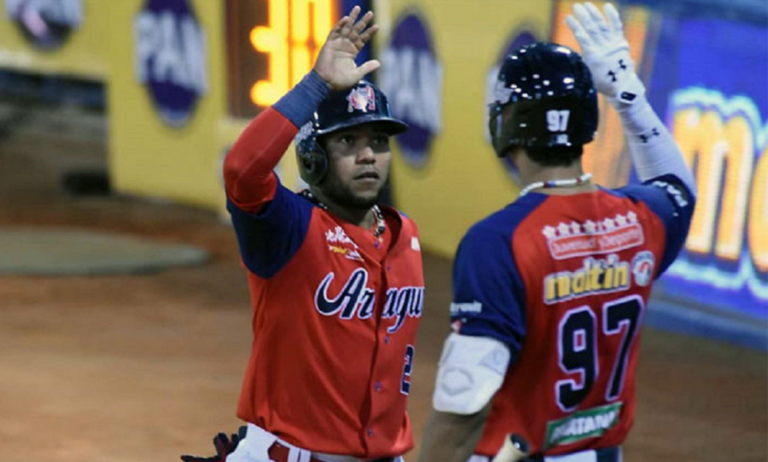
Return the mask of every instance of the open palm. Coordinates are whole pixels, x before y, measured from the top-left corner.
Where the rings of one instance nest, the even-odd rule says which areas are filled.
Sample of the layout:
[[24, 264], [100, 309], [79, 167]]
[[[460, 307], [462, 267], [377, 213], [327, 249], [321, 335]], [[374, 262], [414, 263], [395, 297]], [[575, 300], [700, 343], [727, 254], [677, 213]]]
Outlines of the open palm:
[[358, 67], [355, 61], [356, 57], [365, 45], [378, 30], [378, 24], [367, 27], [373, 17], [373, 12], [369, 11], [358, 21], [361, 7], [355, 6], [349, 15], [342, 18], [334, 27], [329, 34], [318, 56], [314, 69], [333, 90], [341, 90], [352, 87], [367, 74], [377, 69], [381, 64], [376, 60], [370, 60]]

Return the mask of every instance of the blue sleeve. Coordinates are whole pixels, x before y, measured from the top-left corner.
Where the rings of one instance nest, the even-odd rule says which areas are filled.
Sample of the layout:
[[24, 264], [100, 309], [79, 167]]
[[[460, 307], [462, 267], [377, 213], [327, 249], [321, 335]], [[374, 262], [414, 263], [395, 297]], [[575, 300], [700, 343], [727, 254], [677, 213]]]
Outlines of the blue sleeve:
[[451, 321], [454, 326], [459, 326], [459, 333], [463, 335], [490, 337], [505, 343], [510, 349], [513, 362], [520, 349], [526, 333], [525, 306], [525, 289], [512, 254], [511, 237], [502, 232], [475, 227], [469, 231], [460, 244], [454, 264], [453, 273], [453, 302], [451, 306]]
[[278, 183], [274, 198], [257, 213], [249, 213], [240, 209], [228, 199], [227, 208], [231, 214], [243, 262], [250, 271], [263, 278], [270, 278], [287, 264], [300, 248], [307, 234], [314, 206], [308, 201]]
[[323, 79], [312, 69], [296, 86], [273, 105], [273, 108], [279, 112], [293, 123], [297, 128], [301, 128], [303, 125], [311, 120], [321, 101], [330, 93], [330, 89]]
[[646, 181], [641, 185], [631, 185], [618, 190], [634, 200], [643, 202], [661, 219], [666, 231], [666, 239], [662, 261], [656, 276], [658, 278], [673, 262], [682, 248], [686, 240], [690, 226], [695, 206], [695, 196], [675, 175], [666, 175]]

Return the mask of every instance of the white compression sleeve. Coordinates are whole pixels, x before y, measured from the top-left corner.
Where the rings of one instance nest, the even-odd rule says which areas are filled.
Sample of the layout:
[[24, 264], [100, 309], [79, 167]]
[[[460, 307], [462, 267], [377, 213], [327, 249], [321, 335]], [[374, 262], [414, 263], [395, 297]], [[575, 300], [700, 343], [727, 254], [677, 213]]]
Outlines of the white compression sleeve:
[[696, 195], [695, 182], [692, 173], [686, 164], [677, 144], [664, 124], [659, 118], [644, 96], [640, 96], [637, 100], [630, 104], [612, 101], [620, 116], [628, 142], [630, 153], [639, 176], [642, 181], [669, 174], [675, 175], [690, 189], [692, 193]]

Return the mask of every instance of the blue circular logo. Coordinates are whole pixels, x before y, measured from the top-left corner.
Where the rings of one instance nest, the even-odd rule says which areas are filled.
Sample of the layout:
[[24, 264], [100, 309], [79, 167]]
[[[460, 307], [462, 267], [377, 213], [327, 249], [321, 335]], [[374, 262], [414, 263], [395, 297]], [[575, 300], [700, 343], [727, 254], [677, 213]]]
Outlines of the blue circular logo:
[[[523, 46], [531, 44], [538, 41], [534, 34], [526, 30], [524, 30], [513, 34], [503, 51], [498, 58], [496, 65], [487, 73], [486, 88], [486, 102], [488, 106], [495, 101], [495, 91], [498, 74], [502, 64], [506, 56]], [[512, 163], [508, 156], [502, 159], [503, 165], [513, 179], [517, 181], [519, 178], [519, 173], [516, 166]], [[489, 115], [486, 109], [484, 116], [484, 131], [486, 140], [491, 143], [489, 128]]]
[[143, 9], [134, 20], [134, 57], [136, 77], [138, 81], [145, 85], [163, 120], [171, 126], [180, 127], [187, 123], [194, 110], [197, 100], [208, 90], [207, 58], [205, 34], [187, 0], [146, 0]]
[[406, 161], [413, 167], [421, 167], [427, 162], [433, 138], [442, 130], [443, 69], [436, 56], [431, 34], [423, 18], [411, 11], [400, 18], [393, 30], [391, 41], [382, 54], [381, 87], [387, 96], [394, 116], [403, 120], [410, 126], [409, 130], [397, 136], [397, 143]]
[[72, 30], [79, 27], [83, 21], [83, 7], [82, 0], [6, 0], [6, 13], [17, 25], [28, 40], [40, 49], [47, 51], [57, 49], [66, 41]]

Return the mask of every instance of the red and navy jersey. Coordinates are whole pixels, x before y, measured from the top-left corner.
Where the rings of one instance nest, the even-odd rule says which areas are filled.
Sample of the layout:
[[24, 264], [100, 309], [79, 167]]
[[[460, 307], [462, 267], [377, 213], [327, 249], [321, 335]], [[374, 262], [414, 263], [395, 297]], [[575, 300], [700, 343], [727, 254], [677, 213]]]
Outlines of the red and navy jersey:
[[488, 456], [495, 455], [508, 433], [519, 433], [529, 441], [533, 454], [555, 455], [621, 445], [633, 423], [635, 411], [635, 373], [641, 327], [653, 280], [661, 275], [674, 260], [686, 238], [694, 206], [694, 196], [674, 177], [661, 177], [642, 185], [570, 195], [528, 194], [470, 228], [460, 245], [454, 265], [454, 302], [451, 308], [453, 329], [463, 335], [492, 337], [508, 345], [512, 360], [501, 388], [494, 396], [488, 422], [475, 453]]
[[302, 121], [295, 108], [307, 104], [298, 89], [288, 94], [278, 105], [263, 112], [249, 125], [228, 156], [225, 167], [228, 204], [248, 278], [253, 312], [253, 343], [238, 407], [238, 416], [299, 447], [318, 452], [348, 455], [367, 459], [402, 455], [413, 447], [411, 425], [406, 410], [417, 328], [423, 309], [424, 289], [423, 268], [416, 224], [393, 208], [381, 207], [387, 227], [380, 241], [371, 231], [344, 221], [307, 199], [282, 186], [271, 169], [290, 144]]

